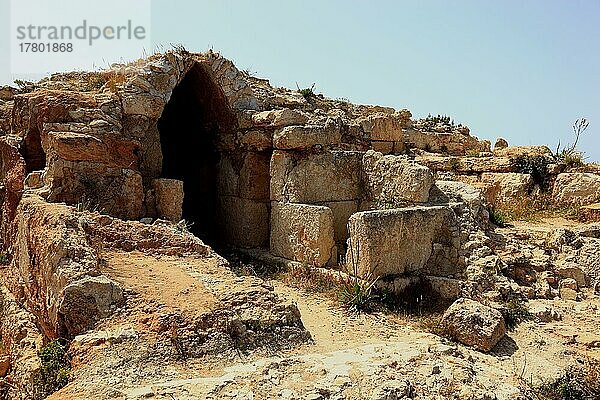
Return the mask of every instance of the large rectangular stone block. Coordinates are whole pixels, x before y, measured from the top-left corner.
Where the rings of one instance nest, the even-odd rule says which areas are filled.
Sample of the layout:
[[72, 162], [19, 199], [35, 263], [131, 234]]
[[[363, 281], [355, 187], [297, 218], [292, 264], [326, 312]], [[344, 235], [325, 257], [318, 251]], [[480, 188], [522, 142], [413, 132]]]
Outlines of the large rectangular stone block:
[[258, 201], [269, 202], [270, 178], [270, 154], [261, 152], [244, 152], [235, 155], [231, 154], [222, 154], [219, 162], [217, 166], [217, 173], [218, 191], [219, 195], [235, 196]]
[[271, 253], [277, 256], [317, 266], [325, 266], [336, 254], [334, 239], [333, 214], [330, 208], [322, 206], [273, 202], [271, 213], [271, 228], [270, 245]]
[[329, 146], [341, 143], [341, 133], [340, 126], [333, 122], [329, 121], [324, 126], [313, 125], [308, 125], [288, 126], [275, 132], [273, 138], [273, 143], [275, 148], [289, 150], [293, 149], [298, 150], [307, 150], [317, 145], [322, 146]]
[[363, 167], [368, 199], [376, 203], [389, 203], [393, 204], [402, 203], [423, 203], [427, 202], [430, 190], [434, 181], [432, 172], [426, 167], [418, 164], [402, 156], [385, 155], [371, 150], [365, 153], [363, 160]]
[[183, 181], [180, 180], [160, 178], [162, 179], [155, 179], [152, 181], [154, 193], [155, 205], [158, 216], [176, 223], [182, 219], [182, 210], [184, 194], [183, 187]]
[[[448, 206], [430, 206], [428, 207], [415, 207], [387, 210], [366, 211], [353, 214], [349, 221], [350, 237], [346, 260], [350, 272], [362, 277], [373, 276], [392, 276], [418, 272], [426, 272], [431, 275], [437, 275], [439, 271], [447, 275], [449, 264], [458, 265], [458, 249], [460, 245], [459, 230], [454, 212]], [[441, 260], [441, 252], [450, 258]], [[436, 259], [444, 264], [435, 266]], [[435, 270], [438, 266], [440, 271]]]
[[315, 154], [300, 155], [296, 153], [281, 151], [274, 151], [271, 161], [271, 200], [298, 203], [317, 203], [333, 201], [343, 201], [360, 199], [362, 195], [361, 174], [361, 166], [362, 152], [348, 151], [331, 151]]

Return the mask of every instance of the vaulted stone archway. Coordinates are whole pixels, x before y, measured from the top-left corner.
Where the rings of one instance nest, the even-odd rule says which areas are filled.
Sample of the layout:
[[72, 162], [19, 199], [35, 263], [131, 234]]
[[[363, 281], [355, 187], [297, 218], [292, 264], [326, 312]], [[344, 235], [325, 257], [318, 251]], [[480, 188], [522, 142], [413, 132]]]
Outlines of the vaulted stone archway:
[[217, 169], [220, 158], [218, 147], [219, 136], [233, 131], [235, 118], [221, 89], [217, 86], [204, 66], [195, 63], [174, 89], [157, 123], [162, 153], [162, 168], [161, 177], [183, 181], [183, 192], [184, 190], [182, 217], [191, 225], [190, 230], [202, 239], [212, 244], [219, 240], [218, 225], [224, 221], [218, 221], [218, 210]]

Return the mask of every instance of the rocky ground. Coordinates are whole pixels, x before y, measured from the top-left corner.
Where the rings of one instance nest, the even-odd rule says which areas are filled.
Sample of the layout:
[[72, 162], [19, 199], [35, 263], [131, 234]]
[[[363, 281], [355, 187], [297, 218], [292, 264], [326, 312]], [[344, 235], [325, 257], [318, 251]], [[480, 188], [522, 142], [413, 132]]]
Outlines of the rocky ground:
[[[169, 256], [151, 257], [141, 254], [110, 251], [105, 254], [106, 263], [103, 272], [123, 286], [128, 300], [128, 306], [92, 331], [76, 337], [71, 346], [73, 361], [72, 381], [67, 387], [52, 395], [50, 399], [99, 398], [138, 399], [148, 398], [165, 399], [271, 399], [527, 399], [528, 388], [557, 379], [571, 366], [583, 365], [589, 360], [600, 360], [600, 296], [589, 289], [579, 290], [577, 301], [557, 298], [531, 300], [524, 303], [532, 316], [508, 332], [489, 353], [482, 352], [428, 332], [431, 323], [439, 320], [440, 314], [394, 312], [383, 310], [366, 313], [349, 312], [330, 292], [322, 293], [300, 288], [290, 279], [268, 279], [259, 285], [297, 306], [311, 340], [300, 346], [264, 347], [257, 351], [239, 350], [221, 343], [220, 351], [209, 354], [191, 354], [186, 352], [175, 331], [159, 335], [161, 322], [169, 315], [197, 315], [214, 308], [219, 296], [209, 284], [211, 278], [222, 280], [224, 274], [212, 275], [210, 260]], [[520, 223], [502, 230], [509, 235], [517, 230], [552, 231], [557, 221], [551, 220], [543, 223]], [[578, 227], [576, 223], [560, 220], [561, 226]]]

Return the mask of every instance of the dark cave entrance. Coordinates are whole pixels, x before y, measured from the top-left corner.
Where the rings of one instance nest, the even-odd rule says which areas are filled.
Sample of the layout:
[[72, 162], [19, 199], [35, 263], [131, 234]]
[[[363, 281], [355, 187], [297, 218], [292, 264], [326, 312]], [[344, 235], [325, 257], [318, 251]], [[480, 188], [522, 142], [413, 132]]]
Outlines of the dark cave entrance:
[[46, 165], [46, 156], [41, 143], [41, 138], [38, 129], [32, 129], [25, 137], [21, 145], [20, 150], [26, 165], [26, 172], [30, 173], [34, 171], [40, 171], [44, 169]]
[[183, 218], [192, 225], [189, 230], [210, 245], [215, 245], [219, 239], [218, 235], [217, 206], [217, 165], [219, 161], [219, 154], [216, 146], [219, 135], [231, 129], [234, 120], [226, 99], [220, 88], [213, 82], [212, 78], [202, 65], [196, 64], [175, 88], [158, 122], [162, 152], [162, 177], [181, 180], [184, 182]]

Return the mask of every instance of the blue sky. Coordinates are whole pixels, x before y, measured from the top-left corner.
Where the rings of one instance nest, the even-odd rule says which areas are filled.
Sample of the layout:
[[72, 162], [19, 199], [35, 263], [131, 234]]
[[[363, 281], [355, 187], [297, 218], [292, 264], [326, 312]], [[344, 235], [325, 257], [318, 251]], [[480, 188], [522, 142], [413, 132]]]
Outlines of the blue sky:
[[[201, 51], [211, 48], [233, 60], [240, 69], [249, 69], [275, 85], [288, 87], [316, 85], [316, 91], [333, 98], [343, 97], [357, 103], [378, 104], [411, 110], [414, 116], [446, 114], [471, 127], [472, 134], [492, 141], [500, 135], [513, 144], [546, 144], [554, 148], [559, 139], [564, 143], [571, 140], [571, 125], [577, 117], [587, 117], [591, 125], [579, 145], [593, 162], [600, 160], [600, 0], [547, 0], [377, 1], [328, 0], [248, 1], [193, 1], [153, 0], [151, 34], [154, 47], [179, 43], [194, 51]], [[4, 33], [0, 42], [0, 52], [7, 54], [8, 29], [7, 0], [1, 0], [0, 25]], [[5, 56], [0, 61], [0, 84], [13, 79]]]

